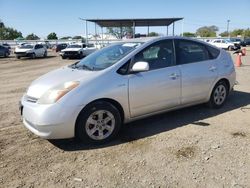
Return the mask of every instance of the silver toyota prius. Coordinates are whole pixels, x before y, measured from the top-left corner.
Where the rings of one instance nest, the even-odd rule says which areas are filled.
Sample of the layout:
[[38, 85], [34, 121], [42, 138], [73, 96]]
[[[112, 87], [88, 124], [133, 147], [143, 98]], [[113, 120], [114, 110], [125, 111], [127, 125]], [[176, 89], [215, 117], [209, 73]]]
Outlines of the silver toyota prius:
[[202, 103], [206, 103], [213, 108], [220, 108], [224, 104], [229, 93], [232, 89], [235, 83], [236, 76], [233, 62], [230, 55], [225, 51], [200, 41], [192, 39], [180, 37], [160, 37], [152, 39], [128, 40], [110, 45], [88, 56], [80, 61], [68, 66], [55, 70], [44, 75], [32, 82], [21, 100], [20, 107], [24, 125], [35, 134], [46, 139], [56, 139], [76, 137], [85, 142], [91, 142], [100, 143], [108, 141], [116, 136], [122, 124], [141, 118], [168, 111]]

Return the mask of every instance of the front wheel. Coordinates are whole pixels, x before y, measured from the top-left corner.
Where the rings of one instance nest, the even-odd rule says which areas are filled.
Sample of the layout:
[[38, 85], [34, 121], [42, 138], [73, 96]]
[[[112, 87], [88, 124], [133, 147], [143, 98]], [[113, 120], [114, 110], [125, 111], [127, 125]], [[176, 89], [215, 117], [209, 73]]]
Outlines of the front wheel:
[[228, 49], [230, 51], [234, 50], [233, 49], [233, 46], [229, 46]]
[[208, 103], [211, 108], [218, 108], [222, 107], [225, 102], [228, 95], [228, 88], [227, 84], [223, 81], [221, 81], [217, 83], [214, 88], [210, 97], [209, 103]]
[[47, 57], [47, 51], [45, 51], [43, 57]]
[[75, 133], [77, 138], [84, 142], [101, 143], [99, 144], [109, 141], [115, 137], [119, 131], [121, 126], [121, 117], [119, 111], [115, 106], [108, 102], [102, 101], [98, 102], [96, 102], [89, 105], [84, 109], [82, 110], [77, 119], [76, 126], [76, 131]]
[[35, 59], [36, 58], [36, 54], [34, 53], [32, 53], [31, 56], [32, 59]]

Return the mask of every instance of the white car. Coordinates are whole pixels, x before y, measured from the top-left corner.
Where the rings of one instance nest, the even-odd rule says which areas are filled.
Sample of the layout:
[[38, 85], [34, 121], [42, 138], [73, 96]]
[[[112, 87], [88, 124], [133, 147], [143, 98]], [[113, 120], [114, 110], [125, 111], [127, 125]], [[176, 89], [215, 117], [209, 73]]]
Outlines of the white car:
[[33, 58], [38, 57], [46, 57], [47, 55], [47, 50], [43, 45], [39, 44], [24, 44], [16, 47], [14, 52], [16, 56], [17, 59], [20, 59], [22, 57], [29, 57]]
[[98, 143], [105, 142], [113, 138], [118, 132], [122, 124], [152, 115], [201, 103], [207, 103], [214, 108], [218, 108], [222, 107], [226, 100], [229, 93], [233, 88], [236, 76], [233, 62], [229, 53], [224, 50], [212, 46], [207, 43], [187, 38], [177, 37], [160, 37], [152, 39], [134, 39], [113, 44], [101, 49], [77, 62], [71, 65], [60, 68], [44, 75], [32, 82], [22, 99], [20, 104], [20, 108], [24, 125], [31, 131], [42, 138], [51, 139], [71, 138], [76, 136], [84, 142], [93, 142]]
[[62, 59], [71, 58], [82, 58], [92, 53], [98, 49], [93, 45], [95, 44], [86, 44], [88, 45], [81, 43], [74, 43], [76, 44], [72, 44], [68, 45], [68, 47], [61, 51], [60, 54], [62, 57]]
[[234, 43], [229, 41], [230, 40], [222, 39], [217, 39], [213, 40], [210, 42], [209, 43], [219, 48], [226, 49], [230, 51], [232, 50], [236, 50], [237, 48]]

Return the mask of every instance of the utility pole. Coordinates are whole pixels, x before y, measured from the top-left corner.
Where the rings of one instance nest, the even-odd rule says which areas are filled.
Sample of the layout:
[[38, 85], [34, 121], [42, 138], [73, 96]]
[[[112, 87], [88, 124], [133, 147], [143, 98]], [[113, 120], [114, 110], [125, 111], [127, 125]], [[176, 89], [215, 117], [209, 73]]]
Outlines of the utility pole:
[[230, 36], [229, 33], [229, 24], [230, 20], [227, 20], [227, 30], [228, 38]]

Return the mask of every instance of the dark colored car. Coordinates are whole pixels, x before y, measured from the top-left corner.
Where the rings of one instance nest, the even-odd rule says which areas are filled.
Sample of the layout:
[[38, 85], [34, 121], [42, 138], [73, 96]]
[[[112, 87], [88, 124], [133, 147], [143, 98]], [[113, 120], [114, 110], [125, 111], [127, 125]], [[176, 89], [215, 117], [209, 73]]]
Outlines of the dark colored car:
[[54, 51], [59, 52], [67, 47], [67, 44], [66, 43], [62, 43], [60, 44], [56, 44], [53, 48]]
[[0, 56], [7, 57], [10, 55], [10, 50], [4, 46], [2, 45], [0, 45]]
[[8, 43], [4, 43], [1, 45], [9, 49], [10, 51], [11, 48], [9, 44]]
[[245, 46], [250, 45], [250, 38], [245, 38], [245, 39], [241, 41], [241, 45], [245, 47]]

